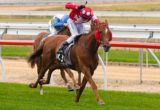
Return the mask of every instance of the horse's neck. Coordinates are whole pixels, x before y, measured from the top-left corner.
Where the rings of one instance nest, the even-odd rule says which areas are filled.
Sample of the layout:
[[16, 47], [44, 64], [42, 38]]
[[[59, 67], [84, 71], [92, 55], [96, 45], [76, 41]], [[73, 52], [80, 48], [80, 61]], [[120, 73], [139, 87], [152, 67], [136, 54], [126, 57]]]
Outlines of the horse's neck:
[[90, 32], [87, 37], [85, 42], [86, 44], [85, 43], [86, 47], [90, 50], [89, 51], [95, 54], [97, 53], [99, 45], [96, 40], [95, 37], [94, 32]]

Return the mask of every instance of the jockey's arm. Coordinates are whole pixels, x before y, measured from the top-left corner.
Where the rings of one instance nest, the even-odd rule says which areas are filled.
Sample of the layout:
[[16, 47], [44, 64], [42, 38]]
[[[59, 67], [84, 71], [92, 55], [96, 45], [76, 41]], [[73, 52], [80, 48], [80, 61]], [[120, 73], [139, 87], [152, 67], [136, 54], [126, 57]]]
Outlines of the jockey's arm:
[[96, 15], [93, 14], [93, 15], [91, 20], [96, 24], [100, 23], [100, 22]]
[[79, 6], [77, 4], [69, 2], [70, 3], [66, 3], [65, 6], [65, 8], [68, 9], [77, 10]]
[[54, 20], [54, 26], [56, 29], [60, 28], [64, 26], [64, 24], [59, 18], [55, 17]]

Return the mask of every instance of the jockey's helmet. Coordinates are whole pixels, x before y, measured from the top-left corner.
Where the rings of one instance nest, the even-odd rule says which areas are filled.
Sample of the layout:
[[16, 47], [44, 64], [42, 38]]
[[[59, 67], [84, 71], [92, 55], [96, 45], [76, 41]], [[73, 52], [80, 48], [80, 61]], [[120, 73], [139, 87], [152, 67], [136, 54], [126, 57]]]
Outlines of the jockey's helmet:
[[91, 9], [87, 7], [80, 10], [80, 15], [84, 18], [90, 20], [92, 18], [93, 14], [92, 9]]

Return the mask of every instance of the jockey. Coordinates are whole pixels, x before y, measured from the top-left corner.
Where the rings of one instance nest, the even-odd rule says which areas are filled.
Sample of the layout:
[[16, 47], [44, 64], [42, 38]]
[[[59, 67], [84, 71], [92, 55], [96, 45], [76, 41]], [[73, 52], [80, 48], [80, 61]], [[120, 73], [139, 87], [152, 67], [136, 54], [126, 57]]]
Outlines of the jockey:
[[56, 35], [63, 26], [67, 26], [67, 20], [69, 19], [69, 15], [57, 15], [55, 16], [50, 20], [48, 24], [50, 33], [52, 33], [48, 36]]
[[84, 6], [85, 5], [79, 5], [72, 3], [68, 2], [70, 3], [66, 3], [65, 8], [68, 9], [72, 9], [72, 11], [70, 13], [69, 18], [67, 22], [70, 32], [71, 32], [71, 36], [64, 42], [62, 44], [57, 53], [56, 57], [58, 61], [62, 64], [66, 64], [64, 62], [64, 51], [69, 44], [79, 35], [84, 33], [85, 31], [83, 23], [86, 23], [90, 21], [91, 20], [97, 24], [99, 23], [99, 22], [98, 18], [94, 15], [93, 11], [89, 8]]

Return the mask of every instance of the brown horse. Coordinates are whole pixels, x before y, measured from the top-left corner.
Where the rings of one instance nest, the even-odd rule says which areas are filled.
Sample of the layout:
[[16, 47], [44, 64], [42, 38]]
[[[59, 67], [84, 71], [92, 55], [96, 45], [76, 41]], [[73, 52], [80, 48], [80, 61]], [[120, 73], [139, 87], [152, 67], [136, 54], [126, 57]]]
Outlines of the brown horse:
[[[66, 69], [60, 69], [61, 76], [63, 79], [68, 88], [69, 91], [72, 91], [73, 89], [78, 88], [78, 86], [75, 79], [74, 78], [73, 73], [69, 70], [71, 69], [67, 69], [66, 67]], [[47, 38], [49, 37], [46, 37], [50, 34], [47, 32], [42, 32], [38, 34], [34, 42], [34, 51], [36, 51], [40, 45], [40, 44], [44, 43]], [[47, 80], [45, 80], [42, 78], [39, 83], [40, 83], [41, 89], [42, 87], [42, 85], [45, 84], [49, 84], [51, 76], [51, 75], [53, 71], [52, 69], [49, 69], [48, 73]], [[66, 35], [70, 36], [70, 32], [68, 28], [66, 27], [64, 27], [57, 33], [62, 35]], [[37, 71], [38, 75], [40, 73], [41, 63], [41, 55], [40, 57], [36, 59]], [[65, 75], [65, 74], [64, 70], [66, 71], [72, 80], [74, 84], [74, 87], [76, 88], [72, 88], [72, 87], [69, 83]], [[42, 38], [43, 39], [46, 39], [44, 40], [43, 41], [42, 43]], [[78, 83], [80, 86], [80, 81]], [[52, 37], [56, 37], [54, 36], [49, 36]], [[80, 73], [78, 74], [80, 75]], [[80, 78], [80, 76], [78, 77]]]
[[[105, 104], [103, 100], [100, 97], [98, 92], [97, 87], [95, 83], [92, 78], [92, 76], [94, 73], [94, 72], [98, 65], [98, 56], [97, 51], [100, 45], [100, 44], [104, 46], [109, 46], [109, 40], [111, 37], [111, 32], [108, 26], [108, 23], [106, 22], [102, 22], [97, 25], [93, 24], [91, 26], [91, 31], [87, 34], [82, 35], [79, 39], [79, 40], [75, 42], [75, 45], [71, 47], [70, 52], [71, 59], [72, 65], [71, 65], [68, 67], [79, 72], [82, 72], [84, 75], [81, 86], [79, 90], [77, 90], [76, 102], [79, 102], [80, 97], [86, 85], [87, 81], [89, 82], [96, 96], [97, 101], [99, 105]], [[33, 64], [34, 64], [34, 60], [42, 54], [43, 54], [42, 61], [43, 68], [41, 68], [41, 70], [37, 80], [35, 83], [31, 83], [31, 87], [34, 88], [36, 88], [39, 81], [44, 75], [47, 69], [52, 67], [53, 70], [65, 68], [69, 68], [61, 65], [56, 59], [56, 53], [58, 50], [60, 46], [60, 44], [66, 40], [68, 36], [62, 35], [57, 35], [57, 37], [51, 37], [46, 40], [43, 46], [36, 51], [29, 57], [28, 61]]]

